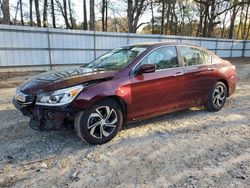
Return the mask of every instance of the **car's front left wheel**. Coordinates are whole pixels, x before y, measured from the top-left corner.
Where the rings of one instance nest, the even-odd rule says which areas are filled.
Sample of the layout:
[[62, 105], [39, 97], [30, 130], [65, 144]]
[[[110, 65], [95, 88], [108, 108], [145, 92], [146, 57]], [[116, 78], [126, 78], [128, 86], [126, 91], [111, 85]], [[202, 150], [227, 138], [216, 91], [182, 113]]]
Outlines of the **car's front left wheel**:
[[120, 129], [122, 125], [123, 121], [123, 117], [121, 109], [119, 105], [115, 100], [107, 98], [94, 104], [91, 108], [86, 111], [82, 111], [80, 112], [76, 115], [74, 124], [77, 135], [83, 140], [84, 140], [91, 144], [102, 144], [107, 142], [114, 138]]

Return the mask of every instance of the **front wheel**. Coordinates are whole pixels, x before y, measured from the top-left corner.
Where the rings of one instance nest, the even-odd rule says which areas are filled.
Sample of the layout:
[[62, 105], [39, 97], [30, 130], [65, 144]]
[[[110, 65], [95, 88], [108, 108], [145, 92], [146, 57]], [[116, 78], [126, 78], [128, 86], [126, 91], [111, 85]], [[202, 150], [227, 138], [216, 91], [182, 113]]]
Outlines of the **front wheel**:
[[208, 111], [218, 111], [222, 109], [226, 101], [227, 95], [227, 88], [223, 82], [217, 82], [214, 87], [210, 92], [208, 98], [207, 104], [205, 106]]
[[76, 115], [74, 124], [77, 135], [83, 140], [84, 140], [91, 144], [102, 144], [107, 142], [114, 138], [122, 126], [123, 118], [120, 106], [117, 103], [117, 102], [112, 99], [106, 99], [94, 104], [89, 110], [80, 112]]

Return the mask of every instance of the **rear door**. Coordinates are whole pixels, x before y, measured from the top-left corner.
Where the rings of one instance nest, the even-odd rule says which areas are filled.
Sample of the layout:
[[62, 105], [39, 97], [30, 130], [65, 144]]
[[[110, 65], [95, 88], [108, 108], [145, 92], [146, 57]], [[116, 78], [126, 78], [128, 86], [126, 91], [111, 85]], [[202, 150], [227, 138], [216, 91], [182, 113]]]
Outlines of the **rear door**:
[[214, 74], [216, 64], [212, 64], [212, 56], [210, 53], [198, 48], [186, 46], [180, 46], [179, 48], [182, 58], [184, 66], [184, 82], [185, 92], [186, 104], [189, 106], [202, 105], [205, 101], [208, 93], [211, 88], [212, 88], [216, 81]]
[[178, 60], [177, 51], [175, 46], [164, 46], [156, 49], [152, 51], [136, 66], [135, 70], [139, 69], [141, 65], [146, 64], [156, 64], [157, 70], [151, 73], [135, 74], [131, 76], [131, 85], [132, 105], [133, 109], [131, 109], [134, 119], [141, 118], [145, 116], [151, 115], [175, 109], [180, 107], [183, 102], [184, 98], [183, 81], [183, 67], [179, 66]]

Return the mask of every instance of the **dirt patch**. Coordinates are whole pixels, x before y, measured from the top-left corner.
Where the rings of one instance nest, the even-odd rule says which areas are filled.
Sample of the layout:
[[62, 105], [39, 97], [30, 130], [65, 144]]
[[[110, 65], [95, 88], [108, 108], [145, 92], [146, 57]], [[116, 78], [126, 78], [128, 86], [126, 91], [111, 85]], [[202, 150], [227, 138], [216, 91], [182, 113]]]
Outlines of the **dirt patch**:
[[104, 145], [98, 146], [92, 146], [83, 142], [78, 138], [73, 130], [64, 129], [60, 131], [38, 132], [28, 128], [28, 119], [13, 107], [10, 102], [16, 88], [0, 89], [0, 164], [0, 187], [174, 187], [250, 187], [250, 59], [230, 59], [237, 67], [239, 81], [236, 93], [228, 99], [225, 107], [217, 113], [210, 113], [201, 108], [196, 108], [163, 116], [149, 120], [125, 125], [123, 129], [114, 140]]

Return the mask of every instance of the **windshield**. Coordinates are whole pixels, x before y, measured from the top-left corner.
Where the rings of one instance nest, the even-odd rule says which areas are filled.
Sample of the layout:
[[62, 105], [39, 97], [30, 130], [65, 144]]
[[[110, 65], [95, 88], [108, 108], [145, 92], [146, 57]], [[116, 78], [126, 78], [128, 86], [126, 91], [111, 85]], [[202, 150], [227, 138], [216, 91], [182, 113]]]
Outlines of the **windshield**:
[[115, 49], [101, 56], [95, 60], [85, 66], [85, 67], [90, 68], [102, 69], [107, 70], [120, 70], [128, 65], [137, 57], [143, 52], [146, 50], [146, 47], [139, 46], [141, 47], [135, 46], [127, 46], [129, 47], [124, 47]]

